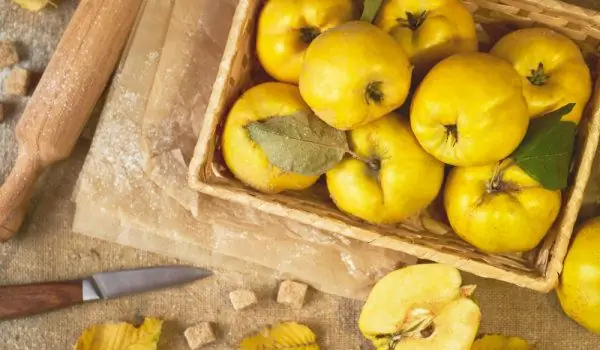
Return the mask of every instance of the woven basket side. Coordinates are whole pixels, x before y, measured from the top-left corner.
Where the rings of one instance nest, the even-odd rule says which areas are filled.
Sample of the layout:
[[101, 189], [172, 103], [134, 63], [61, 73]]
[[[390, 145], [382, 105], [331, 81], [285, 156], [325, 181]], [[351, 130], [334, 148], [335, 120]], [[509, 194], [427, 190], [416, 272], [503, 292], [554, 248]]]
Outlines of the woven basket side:
[[199, 190], [212, 174], [212, 164], [218, 139], [217, 130], [222, 116], [226, 114], [226, 109], [241, 93], [243, 88], [248, 82], [250, 78], [251, 62], [251, 42], [252, 28], [257, 9], [256, 0], [240, 0], [235, 11], [227, 41], [205, 114], [204, 120], [189, 168], [188, 178], [189, 186], [194, 189]]
[[588, 114], [589, 118], [586, 125], [586, 136], [582, 145], [583, 150], [580, 154], [579, 165], [574, 184], [572, 188], [570, 198], [564, 210], [566, 214], [561, 221], [561, 225], [552, 250], [546, 273], [548, 279], [551, 279], [554, 284], [558, 282], [558, 277], [562, 271], [563, 263], [565, 257], [568, 250], [570, 241], [583, 199], [594, 161], [600, 136], [600, 77], [596, 81], [593, 94], [588, 106]]
[[[514, 29], [535, 26], [544, 26], [549, 27], [569, 37], [577, 42], [586, 56], [592, 55], [597, 56], [600, 45], [600, 12], [553, 0], [463, 0], [472, 13], [477, 23], [484, 24], [491, 24], [500, 23], [505, 27], [510, 24]], [[506, 33], [498, 33], [501, 35]]]

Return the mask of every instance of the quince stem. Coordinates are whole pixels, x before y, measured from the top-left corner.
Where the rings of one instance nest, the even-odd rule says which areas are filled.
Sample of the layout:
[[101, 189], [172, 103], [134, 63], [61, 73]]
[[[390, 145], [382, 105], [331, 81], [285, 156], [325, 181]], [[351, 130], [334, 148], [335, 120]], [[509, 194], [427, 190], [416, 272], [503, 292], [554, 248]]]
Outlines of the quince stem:
[[505, 171], [512, 163], [511, 158], [506, 160], [498, 163], [495, 168], [493, 175], [487, 185], [486, 191], [490, 194], [501, 192], [506, 192], [517, 191], [521, 189], [520, 187], [510, 182], [503, 181], [503, 176]]
[[369, 168], [374, 171], [379, 171], [381, 166], [381, 162], [379, 160], [362, 157], [356, 153], [350, 150], [346, 151], [354, 158], [364, 163], [366, 163]]
[[536, 68], [531, 70], [531, 75], [527, 77], [530, 83], [537, 86], [541, 86], [545, 84], [549, 78], [550, 77], [549, 75], [545, 73], [543, 64], [541, 61]]

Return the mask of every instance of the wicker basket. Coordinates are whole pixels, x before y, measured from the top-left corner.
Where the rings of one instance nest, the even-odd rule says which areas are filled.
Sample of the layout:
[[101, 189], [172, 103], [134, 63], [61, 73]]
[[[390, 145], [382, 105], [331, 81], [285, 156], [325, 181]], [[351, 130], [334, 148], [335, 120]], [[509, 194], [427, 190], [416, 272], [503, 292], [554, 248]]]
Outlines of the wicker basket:
[[[240, 183], [227, 171], [221, 156], [219, 144], [222, 124], [231, 106], [245, 89], [265, 79], [256, 58], [254, 46], [256, 20], [262, 4], [262, 0], [239, 0], [229, 37], [206, 113], [203, 126], [190, 167], [189, 181], [192, 188], [203, 193], [242, 204], [375, 245], [401, 251], [423, 259], [447, 264], [483, 277], [497, 279], [542, 292], [548, 292], [555, 286], [582, 201], [582, 197], [589, 177], [600, 134], [600, 89], [597, 83], [579, 128], [577, 150], [568, 188], [564, 192], [564, 202], [561, 213], [554, 226], [540, 245], [532, 251], [519, 255], [482, 253], [456, 236], [443, 219], [433, 219], [430, 208], [401, 224], [392, 226], [376, 226], [342, 214], [329, 199], [324, 183], [320, 182], [308, 191], [268, 195], [260, 193]], [[548, 26], [574, 39], [582, 48], [595, 79], [597, 59], [596, 51], [600, 41], [600, 13], [553, 0], [466, 0], [466, 4], [472, 12], [480, 30], [480, 50], [485, 51], [501, 36], [513, 29], [530, 26]]]

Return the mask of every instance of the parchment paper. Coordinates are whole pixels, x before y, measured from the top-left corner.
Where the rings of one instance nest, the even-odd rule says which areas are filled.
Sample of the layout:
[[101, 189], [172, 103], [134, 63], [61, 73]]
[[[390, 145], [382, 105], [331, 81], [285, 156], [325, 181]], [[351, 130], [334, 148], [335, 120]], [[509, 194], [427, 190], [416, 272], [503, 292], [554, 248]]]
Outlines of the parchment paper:
[[[405, 261], [415, 262], [413, 257], [339, 237], [222, 200], [189, 192], [185, 176], [193, 145], [188, 139], [200, 123], [208, 92], [213, 82], [226, 34], [217, 41], [211, 33], [224, 30], [231, 19], [233, 5], [221, 1], [216, 8], [230, 6], [229, 11], [197, 10], [211, 7], [212, 1], [184, 0], [169, 1], [149, 0], [144, 9], [136, 32], [110, 90], [74, 195], [77, 206], [73, 227], [75, 231], [121, 242], [205, 264], [233, 269], [248, 269], [248, 262], [273, 271], [276, 275], [302, 280], [323, 291], [352, 298], [363, 298], [376, 280]], [[144, 237], [144, 242], [138, 245], [131, 232]], [[182, 244], [188, 245], [185, 251], [176, 247]], [[98, 221], [98, 212], [105, 216]], [[196, 104], [190, 112], [189, 103]]]

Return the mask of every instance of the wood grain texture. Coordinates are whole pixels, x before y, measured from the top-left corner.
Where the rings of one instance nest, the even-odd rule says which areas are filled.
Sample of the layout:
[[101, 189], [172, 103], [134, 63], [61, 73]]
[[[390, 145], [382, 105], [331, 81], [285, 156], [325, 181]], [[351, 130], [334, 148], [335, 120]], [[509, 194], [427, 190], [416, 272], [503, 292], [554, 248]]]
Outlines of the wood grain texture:
[[74, 305], [82, 302], [82, 281], [69, 281], [67, 282], [34, 284], [24, 285], [4, 286], [0, 286], [0, 319], [16, 318], [49, 311]]
[[133, 24], [142, 0], [82, 0], [65, 31], [41, 79], [16, 128], [16, 135], [19, 146], [19, 160], [0, 189], [0, 242], [10, 239], [19, 228], [26, 214], [32, 190], [41, 171], [55, 163], [69, 156], [82, 130], [113, 71]]

